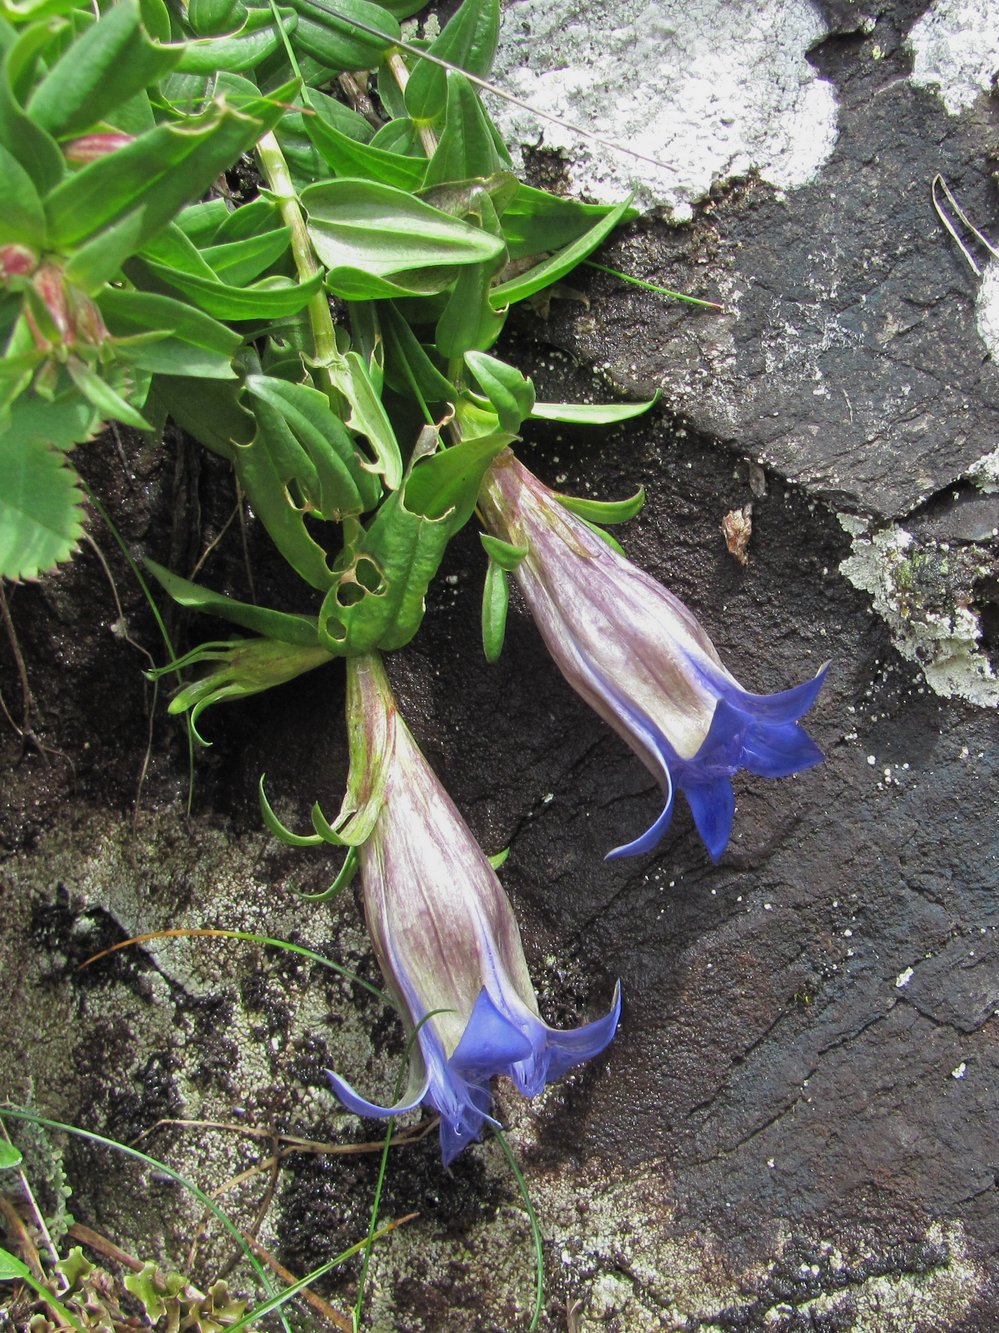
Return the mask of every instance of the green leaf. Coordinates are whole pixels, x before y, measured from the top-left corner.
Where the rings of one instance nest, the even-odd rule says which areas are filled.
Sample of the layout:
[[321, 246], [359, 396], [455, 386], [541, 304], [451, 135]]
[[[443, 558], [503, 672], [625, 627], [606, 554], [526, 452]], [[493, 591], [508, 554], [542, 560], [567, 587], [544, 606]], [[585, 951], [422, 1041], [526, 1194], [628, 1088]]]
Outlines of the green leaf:
[[15, 93], [13, 85], [22, 67], [32, 62], [39, 47], [48, 42], [53, 30], [46, 25], [34, 23], [24, 31], [5, 53], [0, 63], [0, 142], [20, 163], [30, 176], [42, 196], [54, 187], [66, 173], [65, 160], [55, 140], [25, 112]]
[[444, 125], [436, 149], [426, 169], [425, 186], [492, 176], [497, 173], [510, 171], [512, 164], [508, 153], [502, 144], [476, 90], [464, 74], [450, 70], [446, 72], [447, 101]]
[[15, 1167], [19, 1165], [23, 1159], [20, 1151], [13, 1145], [4, 1140], [0, 1140], [0, 1169], [7, 1169]]
[[239, 397], [242, 387], [236, 380], [223, 381], [195, 379], [158, 373], [154, 382], [151, 396], [181, 428], [213, 452], [233, 462], [235, 448], [249, 443], [256, 427], [255, 418], [240, 405]]
[[[180, 211], [173, 222], [185, 236], [197, 246], [210, 243], [217, 238], [216, 234], [224, 220], [237, 214], [231, 214], [224, 199], [215, 198], [190, 205]], [[240, 213], [252, 209], [253, 205], [247, 205], [235, 212]]]
[[507, 572], [513, 572], [530, 551], [527, 545], [519, 546], [502, 540], [484, 532], [479, 532], [480, 540], [491, 561]]
[[501, 654], [504, 641], [509, 599], [508, 574], [501, 565], [490, 558], [488, 562], [483, 591], [482, 610], [482, 635], [484, 655], [488, 663], [495, 663]]
[[558, 494], [555, 497], [563, 507], [592, 524], [619, 523], [628, 521], [633, 518], [641, 511], [646, 499], [644, 488], [640, 487], [634, 496], [622, 501], [600, 501]]
[[0, 1281], [12, 1281], [33, 1279], [30, 1270], [19, 1258], [0, 1246]]
[[276, 230], [283, 230], [280, 213], [276, 204], [269, 198], [260, 197], [233, 210], [224, 209], [218, 227], [204, 243], [218, 246], [236, 242], [253, 237], [269, 236]]
[[587, 527], [592, 531], [614, 551], [619, 555], [625, 556], [625, 552], [623, 548], [616, 538], [602, 527], [596, 523], [592, 522], [587, 519], [583, 519]]
[[153, 372], [216, 379], [236, 378], [230, 361], [243, 341], [239, 335], [214, 319], [184, 303], [153, 293], [123, 290], [108, 287], [99, 295], [98, 305], [109, 330], [114, 337], [129, 338], [153, 330], [163, 330], [166, 336], [159, 341], [125, 352], [129, 357]]
[[530, 414], [531, 419], [555, 421], [572, 424], [606, 425], [621, 422], [642, 415], [657, 403], [660, 395], [657, 391], [653, 398], [644, 402], [607, 404], [575, 404], [536, 402]]
[[122, 397], [110, 383], [81, 360], [72, 357], [67, 364], [67, 370], [73, 382], [87, 400], [98, 412], [103, 421], [118, 421], [141, 430], [151, 430], [150, 426], [139, 410]]
[[427, 586], [437, 571], [449, 538], [449, 524], [411, 512], [404, 504], [404, 490], [398, 490], [382, 504], [356, 552], [338, 568], [338, 578], [325, 597], [319, 616], [320, 642], [332, 653], [353, 655], [377, 648], [388, 650], [403, 646], [414, 636], [423, 618]]
[[4, 417], [5, 429], [12, 438], [64, 450], [92, 438], [100, 430], [100, 422], [95, 409], [71, 386], [51, 399], [44, 399], [33, 393], [22, 394], [10, 407]]
[[[324, 591], [335, 581], [324, 549], [315, 541], [306, 522], [306, 514], [336, 518], [347, 513], [358, 514], [371, 507], [371, 494], [362, 495], [360, 485], [378, 485], [372, 474], [364, 474], [355, 455], [350, 465], [332, 441], [340, 436], [332, 431], [328, 442], [318, 421], [336, 421], [324, 397], [314, 390], [265, 377], [255, 377], [254, 410], [258, 428], [250, 444], [236, 449], [234, 461], [239, 479], [253, 508], [283, 556], [308, 584]], [[300, 391], [287, 402], [281, 398], [281, 388]], [[346, 428], [337, 420], [339, 431], [346, 435]], [[351, 455], [354, 448], [347, 435]]]
[[173, 288], [189, 298], [192, 303], [215, 318], [229, 320], [275, 320], [296, 314], [305, 308], [322, 285], [323, 275], [318, 273], [304, 282], [298, 282], [282, 277], [265, 278], [259, 283], [241, 286], [185, 272], [143, 257], [143, 265], [156, 280]]
[[269, 801], [264, 786], [266, 774], [261, 773], [258, 785], [258, 793], [262, 819], [267, 830], [280, 841], [287, 845], [299, 848], [321, 846], [325, 840], [320, 833], [305, 835], [296, 834], [279, 819]]
[[304, 647], [316, 647], [319, 641], [315, 619], [252, 605], [210, 590], [171, 572], [147, 557], [143, 563], [175, 602], [186, 608], [219, 617], [265, 637]]
[[4, 202], [0, 217], [0, 245], [16, 242], [38, 251], [45, 247], [46, 220], [42, 201], [30, 174], [16, 157], [0, 142], [0, 177], [3, 181]]
[[61, 452], [19, 432], [16, 426], [0, 431], [0, 577], [12, 579], [33, 579], [53, 569], [72, 555], [83, 532], [84, 508], [78, 477]]
[[407, 509], [413, 512], [433, 519], [447, 518], [450, 536], [456, 534], [472, 515], [485, 472], [498, 453], [512, 441], [513, 436], [502, 431], [464, 441], [417, 463], [413, 468], [404, 488]]
[[225, 282], [235, 285], [247, 284], [251, 282], [288, 252], [291, 232], [289, 227], [277, 227], [265, 232], [238, 240], [206, 246], [202, 252], [204, 259]]
[[[465, 0], [429, 49], [431, 54], [475, 75], [485, 78], [492, 66], [499, 35], [499, 0]], [[410, 116], [416, 121], [430, 124], [438, 120], [444, 112], [447, 98], [447, 72], [442, 67], [421, 59], [413, 70], [405, 90], [405, 103]]]
[[422, 163], [426, 163], [426, 154], [415, 123], [409, 118], [405, 116], [391, 120], [378, 129], [369, 142], [373, 148], [399, 155], [405, 155], [419, 159]]
[[371, 277], [389, 286], [426, 293], [443, 290], [453, 279], [461, 265], [488, 262], [505, 252], [502, 241], [429, 205], [400, 190], [374, 182], [345, 179], [313, 185], [302, 192], [302, 202], [307, 211], [309, 236], [321, 261], [330, 270], [328, 287], [355, 300], [353, 274]]
[[[325, 5], [314, 4], [309, 0], [293, 0], [300, 19], [292, 40], [293, 46], [311, 55], [330, 71], [371, 69], [378, 66], [386, 50], [401, 39], [401, 31], [397, 20], [385, 9], [366, 0], [336, 0], [336, 12]], [[382, 37], [375, 37], [357, 26], [358, 22], [381, 33]]]
[[[613, 211], [613, 206], [589, 204], [553, 195], [518, 182], [516, 193], [502, 213], [501, 220], [504, 235], [511, 258], [516, 259], [559, 249], [578, 240], [598, 221]], [[620, 220], [625, 221], [637, 216], [637, 210], [629, 209]]]
[[[304, 128], [322, 159], [336, 176], [376, 181], [407, 191], [420, 189], [426, 170], [426, 160], [388, 151], [358, 141], [316, 115], [303, 117]], [[312, 99], [320, 95], [306, 89], [306, 97], [312, 104]]]
[[397, 392], [405, 394], [416, 390], [427, 403], [441, 403], [456, 400], [457, 390], [432, 361], [428, 352], [418, 340], [410, 324], [396, 309], [393, 303], [387, 302], [380, 307], [381, 326], [386, 348], [386, 378]]
[[29, 99], [27, 109], [34, 122], [53, 135], [63, 137], [79, 134], [95, 125], [127, 100], [154, 84], [178, 64], [183, 50], [154, 44], [143, 29], [137, 0], [117, 0], [57, 60]]
[[408, 18], [417, 13], [425, 7], [425, 0], [380, 0], [381, 6], [400, 20]]
[[535, 403], [534, 384], [515, 367], [478, 351], [470, 351], [465, 354], [465, 363], [469, 368], [496, 412], [502, 428], [514, 435], [518, 433], [523, 420], [530, 416]]
[[90, 292], [115, 276], [125, 259], [143, 246], [186, 204], [197, 198], [281, 116], [280, 101], [293, 88], [274, 94], [274, 100], [259, 98], [240, 111], [223, 101], [178, 125], [160, 125], [108, 156], [86, 166], [53, 190], [46, 199], [51, 244], [63, 250], [78, 248], [66, 267], [67, 277]]
[[[231, 34], [188, 41], [181, 50], [178, 71], [185, 74], [211, 75], [220, 70], [236, 73], [254, 69], [283, 45], [280, 30], [274, 22], [273, 12], [268, 8], [247, 10], [242, 26]], [[282, 8], [276, 10], [285, 33], [293, 33], [298, 23], [298, 17], [294, 9]]]
[[333, 412], [325, 395], [311, 386], [293, 383], [263, 375], [249, 375], [246, 380], [247, 391], [254, 397], [277, 411], [313, 465], [315, 485], [306, 485], [312, 474], [311, 468], [295, 479], [305, 491], [305, 497], [319, 517], [339, 521], [343, 516], [362, 513], [374, 507], [380, 496], [379, 484], [358, 453], [354, 442], [344, 424]]
[[491, 281], [503, 261], [503, 256], [489, 263], [466, 267], [459, 271], [444, 308], [435, 327], [434, 342], [440, 354], [449, 359], [457, 359], [472, 350], [484, 350], [495, 342], [505, 322], [506, 312], [497, 312], [492, 309], [489, 298]]
[[494, 308], [500, 308], [508, 304], [523, 300], [559, 280], [574, 268], [605, 240], [627, 213], [630, 207], [630, 197], [597, 222], [581, 237], [559, 250], [538, 265], [512, 279], [493, 288], [490, 299]]
[[386, 487], [391, 490], [396, 490], [402, 481], [403, 469], [401, 452], [389, 417], [362, 358], [355, 351], [349, 351], [344, 358], [344, 372], [340, 373], [336, 365], [330, 368], [335, 385], [348, 401], [351, 411], [347, 424], [353, 430], [367, 437], [375, 456], [377, 470], [382, 473]]

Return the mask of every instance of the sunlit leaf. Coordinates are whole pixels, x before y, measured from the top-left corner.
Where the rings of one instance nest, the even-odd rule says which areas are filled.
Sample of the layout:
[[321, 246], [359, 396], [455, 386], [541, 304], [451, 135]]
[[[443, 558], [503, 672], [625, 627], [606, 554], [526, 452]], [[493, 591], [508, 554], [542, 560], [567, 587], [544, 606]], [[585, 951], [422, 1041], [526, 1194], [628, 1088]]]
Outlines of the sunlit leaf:
[[550, 420], [571, 424], [607, 425], [617, 423], [640, 416], [654, 406], [660, 396], [657, 392], [652, 399], [638, 403], [582, 404], [536, 402], [530, 414], [532, 419]]
[[493, 288], [490, 299], [495, 309], [523, 300], [558, 281], [573, 269], [606, 239], [626, 214], [630, 206], [630, 197], [593, 225], [579, 239], [564, 247], [536, 266], [512, 279]]
[[78, 477], [62, 452], [18, 432], [16, 427], [0, 431], [0, 577], [11, 579], [33, 579], [71, 557], [83, 532], [84, 519], [83, 500]]
[[346, 179], [315, 184], [302, 192], [302, 202], [307, 211], [310, 237], [321, 261], [330, 271], [327, 285], [336, 292], [347, 286], [343, 294], [354, 300], [354, 281], [341, 282], [340, 275], [361, 274], [380, 280], [391, 288], [422, 292], [439, 291], [451, 281], [458, 266], [486, 262], [503, 253], [503, 242], [479, 229], [450, 216], [401, 190], [375, 182]]

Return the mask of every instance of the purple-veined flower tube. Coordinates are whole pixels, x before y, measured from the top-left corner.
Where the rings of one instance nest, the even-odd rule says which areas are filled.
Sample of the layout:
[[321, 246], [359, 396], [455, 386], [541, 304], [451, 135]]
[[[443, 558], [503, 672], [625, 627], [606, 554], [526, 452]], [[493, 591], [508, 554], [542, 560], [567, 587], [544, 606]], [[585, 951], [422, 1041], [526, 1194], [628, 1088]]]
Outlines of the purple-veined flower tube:
[[826, 668], [809, 681], [783, 692], [761, 695], [747, 692], [723, 665], [711, 641], [692, 613], [669, 591], [613, 549], [506, 449], [491, 466], [479, 496], [479, 510], [490, 535], [527, 552], [514, 569], [517, 583], [551, 655], [571, 686], [621, 735], [663, 785], [666, 799], [662, 814], [644, 834], [608, 853], [612, 857], [644, 853], [654, 849], [671, 823], [676, 787], [683, 791], [712, 860], [719, 859], [729, 840], [734, 814], [732, 775], [741, 768], [768, 777], [785, 776], [819, 763], [823, 754], [797, 721], [815, 702]]
[[372, 827], [358, 849], [365, 918], [381, 971], [413, 1037], [409, 1088], [395, 1105], [379, 1106], [362, 1097], [338, 1074], [330, 1073], [335, 1094], [348, 1109], [364, 1117], [399, 1115], [422, 1104], [440, 1115], [440, 1145], [445, 1166], [492, 1123], [490, 1080], [500, 1074], [510, 1077], [520, 1092], [531, 1098], [575, 1065], [601, 1052], [614, 1036], [620, 1013], [619, 986], [608, 1014], [582, 1027], [561, 1031], [548, 1027], [540, 1017], [513, 910], [497, 876], [402, 720], [380, 661], [374, 654], [348, 659], [348, 724], [351, 736], [352, 804]]

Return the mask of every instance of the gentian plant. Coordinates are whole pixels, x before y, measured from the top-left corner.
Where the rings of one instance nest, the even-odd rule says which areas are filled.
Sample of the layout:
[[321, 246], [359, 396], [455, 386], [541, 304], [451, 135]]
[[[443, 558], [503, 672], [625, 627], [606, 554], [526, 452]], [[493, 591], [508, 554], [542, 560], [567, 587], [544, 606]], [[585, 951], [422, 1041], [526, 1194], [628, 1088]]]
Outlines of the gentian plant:
[[825, 667], [812, 680], [777, 694], [748, 693], [727, 670], [702, 626], [683, 603], [614, 548], [506, 450], [493, 462], [480, 494], [479, 509], [490, 535], [511, 554], [515, 578], [545, 643], [569, 684], [621, 735], [664, 786], [666, 801], [662, 814], [642, 836], [609, 852], [610, 857], [647, 853], [657, 845], [671, 822], [676, 786], [683, 791], [710, 856], [717, 861], [728, 842], [735, 812], [731, 776], [741, 768], [769, 777], [785, 776], [819, 763], [823, 754], [797, 721], [814, 703], [824, 678]]
[[[365, 918], [377, 959], [413, 1039], [410, 1085], [394, 1105], [382, 1106], [363, 1098], [339, 1074], [331, 1074], [333, 1088], [346, 1107], [360, 1115], [379, 1118], [404, 1114], [423, 1104], [440, 1115], [440, 1146], [445, 1165], [492, 1123], [490, 1079], [506, 1074], [524, 1095], [531, 1098], [576, 1065], [602, 1052], [615, 1034], [621, 1005], [619, 988], [608, 1013], [589, 1024], [560, 1032], [542, 1021], [513, 910], [495, 872], [415, 742], [398, 709], [379, 658], [371, 655], [349, 660], [347, 710], [357, 794], [363, 790], [360, 806], [372, 827], [358, 849]], [[357, 798], [348, 807], [350, 821], [358, 820]]]
[[173, 698], [193, 726], [208, 705], [258, 693], [339, 658], [346, 659], [351, 767], [346, 801], [333, 824], [314, 806], [312, 834], [290, 834], [261, 795], [266, 826], [299, 848], [328, 843], [346, 849], [334, 893], [360, 868], [362, 905], [376, 955], [411, 1035], [411, 1086], [389, 1107], [363, 1099], [338, 1073], [331, 1076], [340, 1102], [363, 1116], [392, 1116], [424, 1104], [439, 1114], [445, 1164], [493, 1123], [491, 1079], [505, 1074], [526, 1097], [605, 1048], [619, 1023], [620, 995], [601, 1019], [563, 1032], [542, 1022], [512, 908], [495, 874], [401, 720], [378, 654], [404, 648], [418, 631], [447, 545], [477, 511], [487, 528], [482, 640], [488, 661], [500, 654], [512, 572], [555, 659], [567, 679], [630, 744], [665, 787], [666, 808], [650, 830], [611, 855], [652, 851], [669, 823], [679, 786], [713, 859], [728, 843], [734, 807], [731, 777], [740, 767], [772, 777], [797, 772], [822, 758], [798, 722], [816, 698], [823, 675], [783, 693], [755, 696], [737, 684], [692, 613], [593, 530], [637, 513], [643, 497], [612, 505], [555, 495], [510, 453], [532, 419], [605, 425], [639, 415], [652, 404], [539, 404], [530, 378], [492, 353], [510, 308], [559, 283], [633, 214], [626, 199], [611, 207], [557, 197], [522, 183], [478, 93], [499, 40], [499, 0], [464, 0], [433, 40], [401, 35], [422, 0], [188, 0], [0, 0], [0, 344], [0, 579], [34, 578], [70, 558], [84, 527], [84, 500], [71, 455], [110, 421], [156, 433], [170, 420], [231, 466], [240, 498], [300, 582], [292, 612], [212, 589], [145, 556], [146, 567], [179, 605], [234, 623], [247, 637], [204, 643], [162, 670], [208, 669]]

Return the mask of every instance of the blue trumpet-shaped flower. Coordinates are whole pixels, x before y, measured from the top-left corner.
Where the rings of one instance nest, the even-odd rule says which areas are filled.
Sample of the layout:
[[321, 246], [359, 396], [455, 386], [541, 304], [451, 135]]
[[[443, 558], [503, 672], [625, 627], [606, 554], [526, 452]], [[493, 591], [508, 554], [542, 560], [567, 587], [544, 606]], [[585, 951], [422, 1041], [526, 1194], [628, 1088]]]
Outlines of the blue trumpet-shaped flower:
[[330, 1074], [335, 1093], [347, 1108], [362, 1116], [386, 1118], [426, 1105], [440, 1115], [440, 1144], [445, 1165], [492, 1123], [490, 1080], [500, 1074], [509, 1076], [521, 1093], [531, 1098], [575, 1065], [601, 1052], [614, 1036], [620, 1013], [619, 989], [608, 1013], [590, 1024], [561, 1032], [541, 1020], [513, 911], [493, 869], [415, 743], [399, 714], [380, 661], [372, 655], [348, 660], [348, 711], [352, 748], [352, 774], [360, 775], [354, 794], [377, 812], [370, 834], [358, 849], [366, 922], [383, 975], [410, 1029], [415, 1029], [409, 1087], [395, 1105], [381, 1106], [363, 1098], [338, 1074]]
[[491, 466], [479, 497], [479, 508], [490, 535], [526, 552], [515, 569], [516, 580], [550, 652], [568, 682], [626, 740], [664, 787], [666, 801], [662, 814], [642, 836], [608, 853], [611, 857], [646, 853], [656, 846], [671, 823], [676, 787], [683, 791], [700, 834], [712, 858], [717, 861], [728, 843], [734, 816], [733, 774], [741, 768], [768, 777], [783, 777], [820, 762], [822, 753], [797, 721], [814, 703], [826, 671], [785, 692], [763, 695], [746, 692], [724, 666], [702, 626], [676, 597], [612, 548], [506, 450]]

